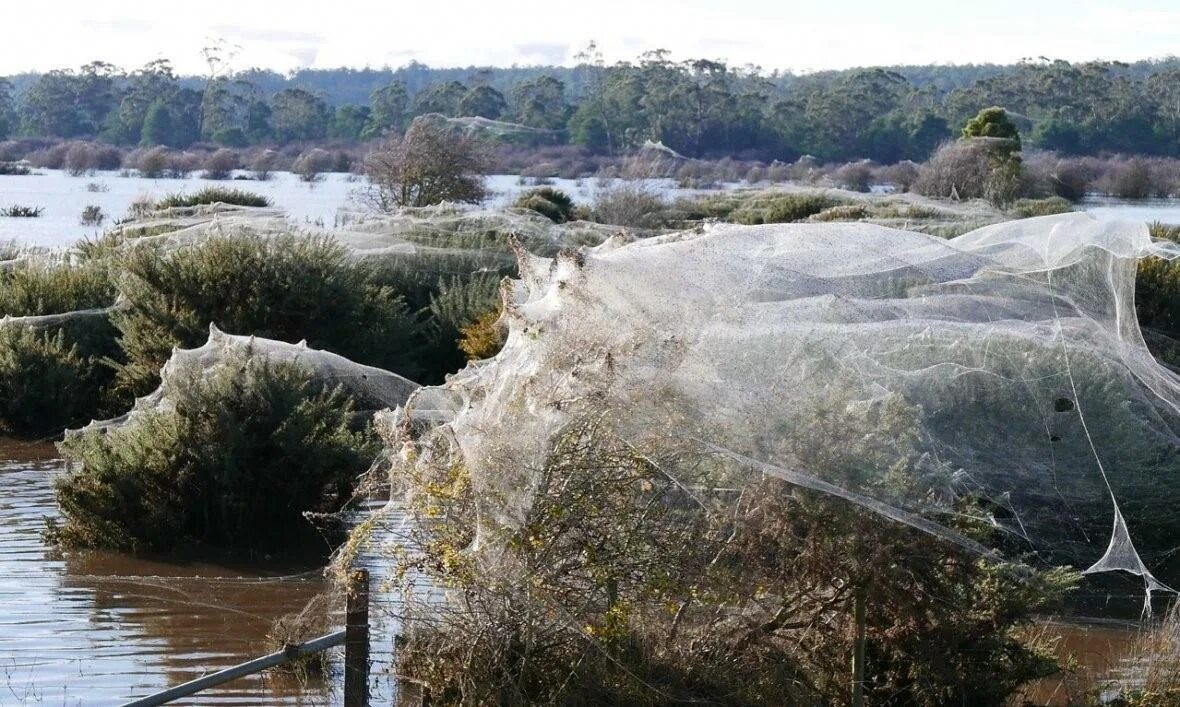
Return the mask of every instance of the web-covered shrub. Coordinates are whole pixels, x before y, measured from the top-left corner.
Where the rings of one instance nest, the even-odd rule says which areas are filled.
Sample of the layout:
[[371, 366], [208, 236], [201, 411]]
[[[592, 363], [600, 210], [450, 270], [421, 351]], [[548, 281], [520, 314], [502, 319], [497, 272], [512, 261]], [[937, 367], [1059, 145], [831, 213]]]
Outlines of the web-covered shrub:
[[681, 704], [689, 698], [729, 704], [839, 703], [849, 700], [847, 670], [859, 606], [865, 607], [868, 694], [879, 704], [997, 704], [1020, 683], [1051, 669], [1042, 652], [1015, 629], [1037, 612], [1052, 610], [1082, 567], [1088, 584], [1118, 571], [1142, 583], [1146, 601], [1180, 576], [1170, 551], [1180, 530], [1172, 509], [1180, 500], [1180, 380], [1144, 347], [1133, 309], [1136, 265], [1145, 254], [1174, 259], [1177, 250], [1151, 241], [1143, 225], [1101, 222], [1077, 213], [1000, 223], [949, 240], [859, 222], [747, 227], [723, 224], [631, 243], [617, 241], [550, 259], [524, 256], [503, 301], [509, 332], [501, 353], [416, 393], [386, 427], [394, 484], [407, 500], [409, 541], [390, 560], [407, 593], [405, 671], [430, 686], [434, 701]]
[[60, 448], [73, 467], [55, 486], [64, 521], [50, 529], [55, 541], [66, 547], [97, 547], [130, 550], [163, 550], [197, 546], [252, 550], [280, 550], [302, 536], [304, 511], [336, 512], [348, 498], [358, 476], [368, 468], [376, 453], [372, 432], [357, 428], [351, 399], [338, 390], [327, 390], [311, 382], [311, 373], [297, 365], [269, 362], [264, 358], [244, 354], [231, 357], [210, 369], [189, 368], [168, 379], [162, 392], [173, 405], [136, 412], [127, 423], [116, 427], [93, 426], [68, 436]]
[[376, 281], [369, 269], [349, 258], [344, 247], [330, 238], [292, 235], [267, 236], [249, 233], [240, 235], [212, 235], [197, 242], [169, 249], [147, 245], [130, 250], [124, 259], [118, 288], [126, 304], [113, 316], [128, 362], [117, 372], [120, 386], [142, 396], [158, 383], [158, 372], [174, 347], [191, 348], [205, 342], [210, 323], [229, 333], [259, 336], [291, 342], [306, 340], [312, 347], [330, 350], [357, 362], [391, 370], [413, 378], [418, 374], [415, 331], [417, 326], [398, 294]]
[[1, 325], [0, 352], [6, 363], [0, 367], [0, 388], [5, 391], [3, 422], [10, 432], [25, 435], [53, 435], [68, 427], [112, 411], [119, 404], [108, 396], [107, 388], [115, 375], [110, 363], [121, 358], [108, 308], [114, 304], [116, 293], [107, 262], [81, 255], [78, 259], [32, 256], [0, 268], [0, 317], [15, 318]]
[[16, 324], [0, 324], [0, 431], [28, 436], [55, 434], [68, 425], [77, 423], [89, 411], [93, 410], [90, 397], [95, 393], [87, 383], [91, 376], [92, 361], [79, 354], [77, 346], [69, 344], [63, 332], [36, 331], [32, 327]]

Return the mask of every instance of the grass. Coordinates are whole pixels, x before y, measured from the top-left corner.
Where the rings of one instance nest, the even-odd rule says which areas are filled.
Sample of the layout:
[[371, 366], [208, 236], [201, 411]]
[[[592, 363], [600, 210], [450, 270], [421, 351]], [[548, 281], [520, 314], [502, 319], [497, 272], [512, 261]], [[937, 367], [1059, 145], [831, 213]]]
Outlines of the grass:
[[1042, 199], [1020, 199], [1015, 202], [1010, 209], [1011, 213], [1018, 218], [1026, 218], [1066, 213], [1074, 210], [1073, 205], [1063, 197], [1054, 196]]
[[268, 207], [272, 205], [270, 198], [251, 192], [238, 189], [219, 187], [207, 187], [192, 194], [175, 193], [165, 196], [156, 203], [156, 208], [161, 209], [180, 207], [190, 207], [218, 203], [248, 207]]
[[19, 218], [36, 218], [42, 216], [44, 212], [44, 208], [19, 205], [11, 205], [13, 206], [0, 208], [0, 217]]

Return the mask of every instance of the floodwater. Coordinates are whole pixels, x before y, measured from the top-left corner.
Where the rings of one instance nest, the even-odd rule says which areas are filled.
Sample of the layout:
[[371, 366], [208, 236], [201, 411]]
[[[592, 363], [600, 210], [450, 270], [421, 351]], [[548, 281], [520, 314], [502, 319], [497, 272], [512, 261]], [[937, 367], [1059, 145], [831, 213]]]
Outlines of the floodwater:
[[[208, 563], [170, 563], [112, 553], [78, 552], [56, 557], [40, 538], [46, 519], [58, 515], [52, 494], [52, 478], [64, 470], [51, 445], [23, 444], [0, 440], [0, 704], [115, 705], [273, 651], [265, 638], [276, 617], [301, 610], [310, 599], [328, 587], [319, 568], [303, 566], [255, 566], [248, 569]], [[314, 680], [302, 685], [291, 676], [267, 674], [244, 678], [177, 704], [320, 705], [339, 701], [329, 680]]]
[[[334, 227], [341, 213], [364, 209], [369, 186], [365, 178], [355, 175], [335, 173], [322, 175], [321, 181], [307, 183], [291, 173], [275, 172], [268, 181], [238, 180], [213, 181], [196, 178], [174, 179], [151, 179], [135, 176], [124, 176], [119, 172], [97, 172], [82, 176], [71, 176], [63, 170], [39, 170], [36, 174], [26, 176], [0, 175], [0, 207], [18, 205], [44, 208], [43, 214], [36, 218], [0, 218], [0, 241], [16, 241], [26, 245], [54, 247], [68, 246], [83, 238], [95, 237], [124, 215], [133, 201], [143, 198], [159, 198], [174, 193], [192, 193], [211, 186], [242, 189], [266, 196], [295, 223]], [[488, 206], [499, 206], [509, 204], [523, 191], [532, 187], [532, 182], [513, 175], [491, 175], [484, 180], [489, 193]], [[553, 179], [548, 182], [581, 203], [590, 202], [604, 180], [591, 178], [583, 180]], [[87, 226], [80, 223], [81, 212], [89, 205], [99, 206], [107, 220], [100, 226]], [[650, 179], [643, 182], [669, 196], [691, 193], [667, 179]]]
[[[52, 495], [52, 479], [65, 468], [52, 445], [17, 443], [0, 439], [0, 704], [114, 705], [271, 652], [266, 636], [276, 617], [297, 611], [329, 586], [318, 568], [293, 566], [225, 566], [212, 563], [177, 563], [104, 552], [74, 552], [60, 558], [45, 545], [40, 534], [47, 518], [58, 516]], [[1124, 658], [1139, 632], [1133, 625], [1120, 623], [1092, 624], [1044, 622], [1035, 629], [1055, 641], [1058, 655], [1075, 663], [1076, 671], [1031, 685], [1023, 694], [1030, 704], [1063, 705], [1123, 672]], [[301, 682], [285, 674], [263, 674], [243, 678], [177, 703], [213, 705], [319, 705], [340, 703], [340, 660], [337, 652], [331, 658], [328, 677]], [[388, 703], [393, 688], [379, 676], [391, 657], [391, 620], [379, 605], [372, 610], [374, 675], [371, 690], [378, 703]], [[381, 562], [370, 557], [374, 590], [381, 585]]]

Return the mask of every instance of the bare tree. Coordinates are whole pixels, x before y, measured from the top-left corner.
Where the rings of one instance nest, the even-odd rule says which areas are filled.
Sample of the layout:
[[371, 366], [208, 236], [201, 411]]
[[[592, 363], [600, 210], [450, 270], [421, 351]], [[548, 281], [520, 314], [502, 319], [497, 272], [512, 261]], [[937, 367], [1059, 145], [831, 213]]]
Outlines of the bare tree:
[[366, 172], [374, 187], [373, 202], [381, 211], [391, 211], [401, 207], [422, 207], [447, 201], [477, 203], [485, 197], [482, 175], [488, 170], [490, 159], [482, 143], [474, 138], [422, 120], [415, 120], [403, 137], [389, 139], [366, 159]]

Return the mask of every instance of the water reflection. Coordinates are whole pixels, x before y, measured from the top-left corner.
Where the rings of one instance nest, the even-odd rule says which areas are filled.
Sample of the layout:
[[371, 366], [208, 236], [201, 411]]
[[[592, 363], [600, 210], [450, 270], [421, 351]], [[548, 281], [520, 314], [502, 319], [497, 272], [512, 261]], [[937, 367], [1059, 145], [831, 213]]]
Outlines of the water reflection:
[[[63, 469], [51, 446], [0, 443], [0, 703], [116, 704], [254, 657], [270, 650], [265, 639], [275, 617], [301, 609], [309, 599], [327, 587], [318, 570], [304, 566], [239, 567], [197, 562], [178, 564], [111, 553], [81, 552], [58, 556], [45, 546], [40, 535], [46, 518], [56, 516], [50, 479]], [[302, 685], [286, 675], [264, 675], [239, 680], [190, 700], [188, 704], [319, 704], [336, 701], [328, 680]]]

